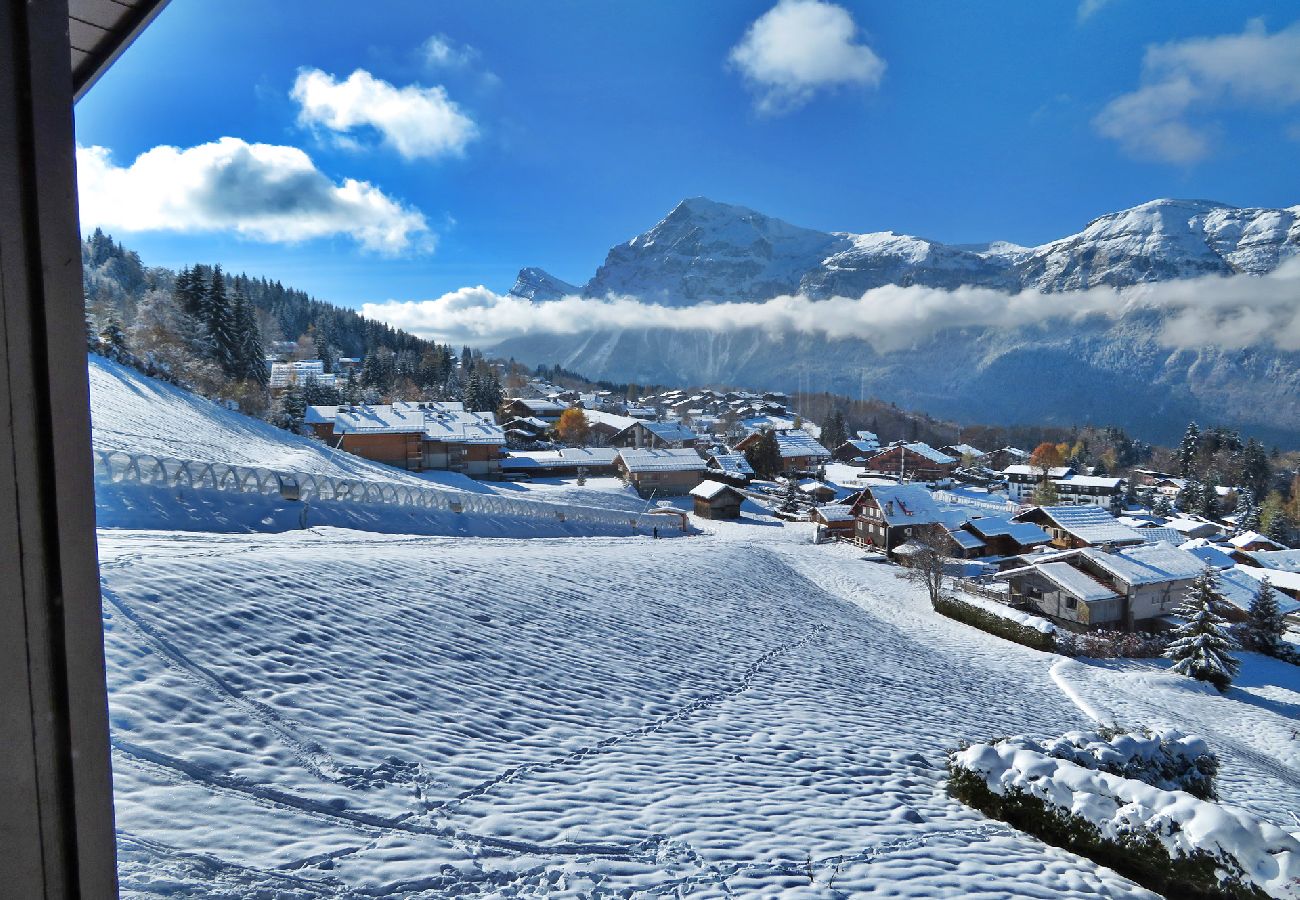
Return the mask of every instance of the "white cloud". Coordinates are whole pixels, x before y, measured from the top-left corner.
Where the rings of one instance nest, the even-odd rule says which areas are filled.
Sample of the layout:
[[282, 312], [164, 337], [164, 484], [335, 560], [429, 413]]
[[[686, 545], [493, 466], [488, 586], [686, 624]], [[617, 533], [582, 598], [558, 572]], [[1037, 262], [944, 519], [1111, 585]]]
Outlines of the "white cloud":
[[433, 238], [423, 214], [392, 199], [367, 182], [347, 178], [338, 184], [319, 171], [306, 153], [294, 147], [247, 143], [232, 136], [187, 149], [160, 145], [140, 155], [130, 166], [117, 166], [104, 146], [78, 147], [77, 156], [81, 223], [121, 231], [232, 232], [262, 241], [288, 243], [335, 235], [349, 235], [365, 248], [391, 254], [412, 249], [432, 249]]
[[299, 123], [311, 127], [323, 127], [355, 142], [350, 135], [354, 130], [370, 128], [406, 159], [427, 158], [462, 154], [467, 144], [477, 136], [477, 126], [449, 97], [442, 86], [425, 87], [414, 85], [399, 88], [359, 68], [341, 83], [319, 69], [301, 69], [290, 94], [300, 104]]
[[757, 19], [730, 53], [729, 58], [758, 92], [757, 106], [761, 112], [774, 114], [792, 110], [806, 104], [817, 90], [842, 85], [876, 86], [882, 77], [887, 64], [868, 46], [858, 41], [858, 29], [847, 9], [823, 0], [780, 0], [777, 5]]
[[1102, 135], [1117, 141], [1133, 156], [1189, 165], [1210, 155], [1216, 127], [1202, 118], [1217, 109], [1248, 107], [1279, 111], [1300, 103], [1300, 21], [1270, 35], [1260, 20], [1251, 20], [1241, 33], [1149, 46], [1145, 53], [1139, 87], [1109, 102], [1093, 121]]
[[650, 328], [720, 332], [757, 328], [776, 334], [795, 333], [866, 341], [880, 352], [900, 351], [949, 329], [992, 327], [1010, 329], [1103, 316], [1114, 320], [1143, 309], [1166, 313], [1157, 340], [1167, 347], [1196, 347], [1212, 344], [1229, 349], [1270, 344], [1282, 350], [1300, 350], [1300, 305], [1294, 302], [1300, 287], [1300, 261], [1297, 257], [1267, 276], [1208, 277], [1144, 285], [1125, 289], [1098, 288], [1065, 294], [1007, 293], [992, 289], [968, 287], [951, 290], [913, 286], [883, 286], [856, 298], [810, 299], [804, 296], [785, 296], [762, 302], [745, 302], [669, 307], [616, 296], [599, 299], [571, 297], [539, 302], [495, 293], [482, 286], [464, 288], [435, 299], [365, 304], [362, 314], [427, 337], [489, 346], [510, 338], [539, 333], [570, 335], [589, 331]]
[[1079, 22], [1085, 22], [1106, 6], [1113, 0], [1081, 0], [1077, 9], [1077, 17]]
[[426, 40], [421, 49], [426, 63], [430, 68], [460, 68], [468, 65], [478, 59], [479, 53], [477, 49], [467, 44], [458, 44], [443, 34], [435, 34]]

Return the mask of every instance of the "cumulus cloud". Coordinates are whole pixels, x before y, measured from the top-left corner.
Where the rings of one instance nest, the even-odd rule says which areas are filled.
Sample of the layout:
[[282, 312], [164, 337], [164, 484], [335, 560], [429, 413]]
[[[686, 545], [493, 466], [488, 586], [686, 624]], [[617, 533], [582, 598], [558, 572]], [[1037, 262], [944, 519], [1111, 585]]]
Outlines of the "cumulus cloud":
[[1093, 120], [1096, 128], [1103, 135], [1120, 143], [1131, 155], [1179, 164], [1190, 164], [1205, 158], [1212, 150], [1215, 127], [1205, 116], [1221, 108], [1244, 106], [1278, 111], [1300, 104], [1300, 21], [1270, 35], [1261, 20], [1250, 20], [1242, 33], [1192, 39], [1146, 48], [1139, 87], [1110, 101]]
[[1300, 305], [1294, 301], [1300, 288], [1300, 259], [1290, 260], [1268, 276], [1205, 277], [1119, 289], [1101, 288], [1052, 295], [1029, 291], [1012, 294], [988, 288], [969, 287], [949, 290], [916, 286], [883, 286], [860, 296], [813, 300], [803, 296], [784, 296], [763, 302], [741, 302], [669, 307], [616, 296], [600, 299], [573, 297], [538, 302], [493, 292], [484, 287], [467, 287], [432, 300], [365, 304], [362, 314], [427, 337], [489, 346], [510, 338], [541, 333], [568, 335], [597, 330], [658, 329], [723, 332], [746, 329], [865, 341], [881, 352], [903, 350], [947, 330], [990, 327], [1004, 329], [1079, 321], [1099, 316], [1114, 320], [1142, 310], [1165, 313], [1157, 339], [1168, 347], [1194, 347], [1212, 344], [1229, 349], [1270, 344], [1282, 350], [1300, 350]]
[[478, 133], [477, 126], [448, 96], [443, 87], [411, 85], [399, 88], [360, 69], [341, 82], [319, 69], [307, 68], [299, 71], [290, 95], [300, 106], [298, 119], [302, 125], [327, 129], [343, 137], [345, 143], [355, 143], [354, 133], [371, 130], [406, 159], [431, 159], [449, 155], [460, 155]]
[[432, 236], [423, 214], [392, 199], [367, 182], [347, 178], [338, 184], [319, 171], [306, 153], [294, 147], [247, 143], [231, 136], [190, 148], [158, 146], [140, 155], [128, 166], [117, 166], [104, 146], [78, 147], [77, 154], [81, 223], [121, 231], [232, 232], [262, 241], [288, 243], [335, 235], [348, 235], [367, 249], [388, 253], [432, 248]]
[[777, 114], [795, 109], [807, 103], [818, 90], [844, 85], [877, 86], [887, 65], [869, 46], [859, 41], [859, 31], [849, 12], [842, 7], [822, 0], [780, 0], [777, 5], [757, 19], [730, 53], [729, 59], [758, 93], [757, 106], [760, 112]]

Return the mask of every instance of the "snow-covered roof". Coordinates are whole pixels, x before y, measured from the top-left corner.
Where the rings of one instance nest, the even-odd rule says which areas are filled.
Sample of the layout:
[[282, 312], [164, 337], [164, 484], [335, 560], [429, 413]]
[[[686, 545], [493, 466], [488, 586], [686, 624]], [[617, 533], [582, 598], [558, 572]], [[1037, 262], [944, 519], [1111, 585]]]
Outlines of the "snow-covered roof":
[[798, 488], [802, 493], [814, 494], [823, 492], [828, 490], [834, 493], [835, 488], [825, 483], [811, 478], [802, 480], [798, 484]]
[[692, 449], [647, 449], [625, 448], [620, 450], [618, 455], [629, 472], [672, 471], [702, 471], [706, 469], [706, 462]]
[[1085, 602], [1095, 602], [1117, 598], [1117, 594], [1088, 575], [1066, 562], [1046, 562], [1037, 564], [1033, 568], [1068, 593]]
[[1140, 527], [1139, 532], [1148, 544], [1153, 544], [1159, 542], [1167, 542], [1176, 546], [1180, 546], [1185, 541], [1186, 535], [1168, 527]]
[[1205, 562], [1189, 552], [1167, 542], [1159, 542], [1120, 550], [1116, 553], [1107, 553], [1090, 548], [1080, 551], [1081, 555], [1090, 559], [1129, 585], [1136, 585], [1193, 579], [1205, 569]]
[[562, 448], [559, 452], [562, 459], [569, 463], [579, 465], [587, 464], [596, 465], [612, 465], [618, 454], [617, 448], [585, 447], [587, 448]]
[[1074, 487], [1094, 487], [1115, 490], [1126, 480], [1118, 477], [1104, 477], [1073, 474], [1061, 479], [1055, 479], [1053, 483], [1059, 487], [1069, 488]]
[[890, 484], [888, 485], [872, 485], [865, 489], [878, 505], [887, 524], [891, 526], [915, 524], [916, 525], [941, 523], [944, 519], [930, 491], [921, 485], [911, 484]]
[[732, 453], [728, 454], [716, 454], [711, 457], [711, 466], [726, 474], [736, 476], [753, 476], [755, 473], [744, 455], [740, 453]]
[[1032, 455], [1029, 452], [1012, 446], [1007, 446], [993, 452], [1009, 455], [1016, 458], [1027, 459]]
[[671, 443], [680, 442], [693, 442], [697, 437], [696, 433], [679, 423], [665, 422], [639, 421], [639, 425], [660, 440]]
[[622, 415], [596, 410], [586, 410], [585, 415], [589, 425], [600, 424], [612, 427], [619, 432], [636, 424], [639, 420], [630, 416]]
[[855, 516], [852, 510], [851, 506], [842, 504], [829, 504], [813, 509], [812, 514], [830, 522], [840, 522], [853, 521]]
[[1143, 543], [1145, 539], [1139, 531], [1120, 524], [1108, 511], [1086, 503], [1085, 505], [1064, 505], [1040, 507], [1041, 512], [1054, 522], [1058, 527], [1082, 541], [1092, 544], [1115, 543]]
[[[1026, 464], [1014, 464], [1002, 469], [1001, 475], [1027, 475], [1037, 477], [1042, 477], [1042, 471], [1039, 467]], [[1047, 476], [1051, 479], [1064, 479], [1073, 473], [1073, 468], [1068, 466], [1061, 466], [1048, 469]]]
[[1194, 539], [1180, 544], [1180, 548], [1198, 557], [1202, 562], [1220, 569], [1229, 569], [1235, 565], [1235, 560], [1227, 553], [1212, 543], [1203, 539]]
[[845, 443], [864, 454], [874, 453], [880, 450], [878, 440], [856, 439], [850, 439]]
[[307, 424], [319, 424], [334, 423], [339, 406], [335, 405], [321, 405], [319, 406], [307, 406], [304, 415], [304, 422]]
[[1213, 523], [1205, 520], [1184, 516], [1176, 516], [1166, 519], [1163, 527], [1171, 528], [1186, 536], [1197, 537], [1203, 537], [1218, 533], [1222, 530]]
[[1228, 539], [1228, 543], [1237, 548], [1243, 548], [1252, 544], [1261, 543], [1270, 545], [1277, 550], [1282, 550], [1287, 549], [1281, 544], [1256, 531], [1247, 531]]
[[392, 405], [366, 405], [338, 408], [334, 421], [335, 434], [399, 434], [422, 433], [425, 439], [457, 443], [504, 443], [504, 430], [494, 422], [491, 414], [467, 412], [462, 409], [448, 408], [436, 403], [420, 404], [403, 403]]
[[559, 416], [568, 406], [547, 400], [527, 398], [513, 398], [508, 402], [520, 404], [529, 410], [533, 415], [546, 415]]
[[962, 548], [966, 550], [978, 549], [985, 546], [985, 543], [978, 537], [968, 531], [960, 528], [948, 531], [949, 537]]
[[957, 459], [936, 449], [924, 442], [916, 441], [912, 442], [904, 442], [896, 446], [900, 446], [906, 450], [921, 456], [937, 464], [949, 464], [957, 462]]
[[855, 431], [856, 438], [863, 441], [870, 442], [879, 443], [878, 437], [875, 432], [864, 430]]
[[793, 429], [785, 431], [777, 431], [775, 434], [780, 454], [783, 459], [801, 457], [830, 458], [831, 453], [807, 432], [801, 429]]
[[948, 445], [942, 449], [946, 451], [951, 451], [956, 454], [958, 458], [967, 456], [976, 457], [981, 457], [985, 455], [984, 451], [965, 443], [955, 443], [957, 444]]
[[1281, 591], [1300, 592], [1300, 574], [1276, 570], [1267, 570], [1249, 566], [1238, 566], [1222, 575], [1226, 577], [1247, 578], [1254, 584], [1246, 584], [1250, 590], [1250, 600], [1258, 593], [1259, 583], [1266, 577], [1272, 586], [1282, 590], [1275, 590], [1274, 595], [1283, 614], [1289, 614], [1300, 611], [1300, 600], [1294, 599]]
[[1050, 535], [1036, 524], [1027, 522], [1014, 522], [1010, 518], [1001, 516], [982, 516], [968, 520], [967, 527], [985, 538], [1007, 536], [1022, 545], [1028, 545], [1051, 542]]
[[1292, 549], [1285, 550], [1261, 551], [1250, 551], [1245, 554], [1257, 563], [1263, 568], [1296, 573], [1300, 573], [1300, 550]]
[[711, 500], [723, 493], [729, 491], [733, 493], [740, 494], [733, 486], [720, 482], [710, 480], [706, 480], [690, 490], [689, 494], [694, 497], [707, 500]]

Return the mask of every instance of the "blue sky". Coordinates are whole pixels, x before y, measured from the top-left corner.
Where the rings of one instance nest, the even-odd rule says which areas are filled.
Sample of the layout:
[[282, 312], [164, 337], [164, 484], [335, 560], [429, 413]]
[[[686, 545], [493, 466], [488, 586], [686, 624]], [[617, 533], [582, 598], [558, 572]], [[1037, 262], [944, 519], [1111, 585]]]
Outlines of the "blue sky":
[[[894, 230], [956, 243], [1000, 239], [1033, 245], [1077, 230], [1096, 215], [1161, 196], [1207, 198], [1239, 205], [1288, 206], [1300, 203], [1300, 10], [1292, 3], [1027, 2], [827, 3], [805, 0], [774, 2], [372, 2], [360, 16], [354, 3], [175, 0], [77, 107], [77, 128], [82, 157], [84, 227], [100, 224], [153, 264], [175, 266], [202, 260], [277, 279], [338, 303], [431, 298], [471, 284], [505, 292], [521, 266], [536, 265], [577, 284], [588, 279], [610, 246], [650, 227], [681, 198], [699, 195], [748, 206], [810, 228], [853, 231]], [[180, 153], [158, 152], [131, 170], [139, 155], [167, 145]]]

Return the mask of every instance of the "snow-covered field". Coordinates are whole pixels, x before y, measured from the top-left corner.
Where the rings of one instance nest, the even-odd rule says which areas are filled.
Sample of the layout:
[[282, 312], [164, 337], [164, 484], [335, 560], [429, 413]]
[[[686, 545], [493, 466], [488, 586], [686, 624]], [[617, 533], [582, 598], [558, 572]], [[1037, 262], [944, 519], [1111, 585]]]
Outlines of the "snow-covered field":
[[1094, 667], [1021, 648], [934, 615], [916, 588], [847, 549], [806, 544], [805, 528], [758, 524], [714, 525], [711, 534], [675, 541], [628, 538], [530, 540], [384, 536], [332, 529], [255, 536], [101, 531], [122, 881], [125, 896], [284, 897], [351, 896], [852, 896], [1146, 896], [1123, 878], [968, 811], [944, 794], [943, 753], [961, 740], [1024, 732], [1049, 735], [1092, 724], [1085, 709], [1122, 717], [1125, 724], [1183, 724], [1204, 734], [1224, 759], [1224, 798], [1285, 824], [1300, 781], [1300, 742], [1286, 737], [1300, 703], [1295, 676], [1252, 658], [1242, 688], [1221, 700], [1153, 667]]

